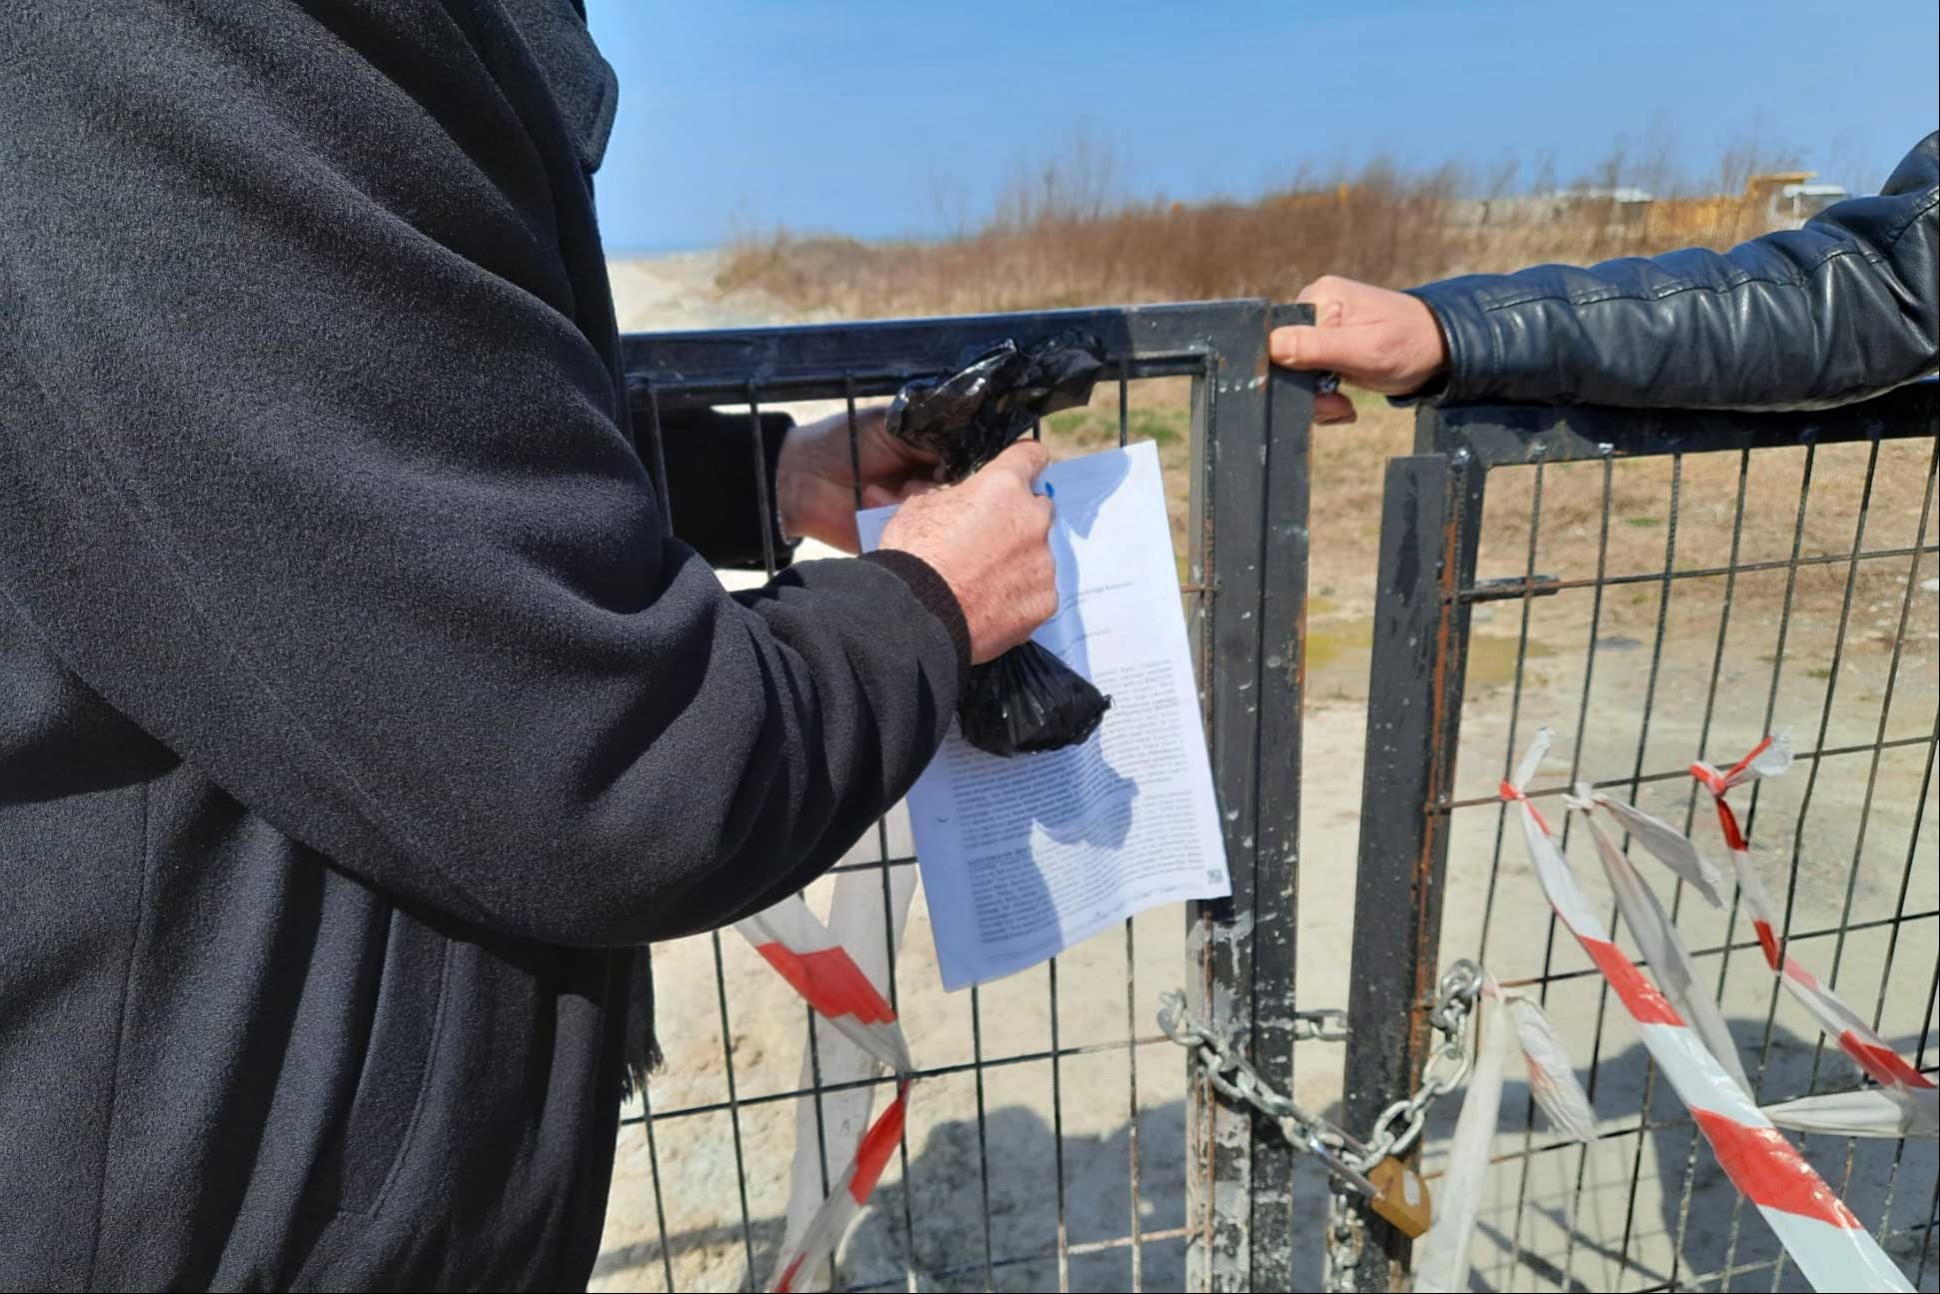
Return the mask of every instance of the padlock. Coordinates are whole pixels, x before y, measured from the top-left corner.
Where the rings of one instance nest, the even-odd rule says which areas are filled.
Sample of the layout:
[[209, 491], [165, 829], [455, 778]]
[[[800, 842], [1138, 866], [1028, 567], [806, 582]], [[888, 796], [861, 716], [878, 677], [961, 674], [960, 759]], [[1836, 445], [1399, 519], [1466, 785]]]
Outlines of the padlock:
[[1367, 1177], [1377, 1188], [1378, 1193], [1369, 1201], [1373, 1211], [1396, 1229], [1411, 1239], [1420, 1237], [1429, 1229], [1432, 1219], [1432, 1203], [1428, 1189], [1419, 1176], [1391, 1155], [1376, 1164], [1367, 1172]]

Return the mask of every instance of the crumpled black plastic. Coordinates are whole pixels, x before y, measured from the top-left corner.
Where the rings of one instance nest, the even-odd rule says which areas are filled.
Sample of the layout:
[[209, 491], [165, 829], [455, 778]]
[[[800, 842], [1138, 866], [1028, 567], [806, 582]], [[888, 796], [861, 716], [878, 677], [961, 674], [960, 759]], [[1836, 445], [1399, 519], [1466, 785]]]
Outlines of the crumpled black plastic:
[[1042, 416], [1087, 404], [1104, 361], [1102, 346], [1095, 337], [1068, 330], [1023, 348], [1010, 340], [965, 352], [956, 371], [944, 377], [914, 379], [903, 386], [886, 414], [889, 433], [938, 455], [946, 482], [961, 481], [1017, 440]]
[[[1007, 448], [1044, 415], [1087, 404], [1104, 361], [1102, 347], [1094, 337], [1066, 331], [1021, 349], [1013, 340], [965, 353], [957, 370], [946, 377], [911, 380], [900, 390], [887, 415], [890, 434], [937, 454], [946, 482], [960, 481]], [[1051, 751], [1083, 743], [1096, 731], [1112, 702], [1093, 685], [1036, 642], [1028, 642], [971, 671], [957, 709], [961, 736], [974, 747], [999, 756]]]
[[1029, 641], [972, 670], [958, 709], [961, 736], [972, 745], [991, 754], [1003, 756], [1050, 751], [1082, 743], [1096, 731], [1112, 701], [1041, 645]]

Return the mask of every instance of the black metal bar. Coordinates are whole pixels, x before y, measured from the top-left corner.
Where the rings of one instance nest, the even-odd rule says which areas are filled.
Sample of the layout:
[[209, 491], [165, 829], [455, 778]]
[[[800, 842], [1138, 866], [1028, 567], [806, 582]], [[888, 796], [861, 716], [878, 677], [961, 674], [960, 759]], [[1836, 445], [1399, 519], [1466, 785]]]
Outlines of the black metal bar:
[[[1253, 830], [1255, 874], [1252, 889], [1251, 1047], [1253, 1064], [1291, 1092], [1294, 1081], [1294, 1016], [1302, 717], [1309, 538], [1308, 523], [1313, 377], [1273, 368], [1268, 379], [1265, 512], [1261, 607], [1256, 638], [1262, 645], [1258, 688], [1257, 802]], [[1250, 1290], [1290, 1290], [1297, 1278], [1295, 1254], [1312, 1243], [1294, 1212], [1293, 1179], [1299, 1167], [1298, 1153], [1269, 1120], [1255, 1115], [1251, 1161]], [[1268, 328], [1313, 319], [1309, 306], [1273, 311]]]
[[[1786, 655], [1785, 646], [1792, 626], [1794, 599], [1797, 588], [1798, 561], [1803, 546], [1816, 458], [1816, 446], [1807, 446], [1804, 457], [1791, 551], [1791, 564], [1787, 572], [1762, 728], [1770, 732], [1776, 712]], [[1760, 1099], [1770, 1058], [1772, 1035], [1770, 1022], [1782, 990], [1775, 976], [1768, 989], [1767, 1023], [1756, 1072], [1751, 1075], [1753, 1099]], [[1738, 1195], [1732, 1201], [1725, 1255], [1727, 1269], [1735, 1263], [1743, 1216], [1743, 1195]], [[1743, 831], [1751, 838], [1756, 829], [1757, 814], [1765, 786], [1762, 779], [1752, 783], [1744, 817]], [[1726, 931], [1733, 931], [1742, 906], [1734, 893]], [[1719, 990], [1721, 994], [1729, 971], [1729, 955], [1719, 962]]]
[[774, 540], [776, 508], [770, 494], [760, 410], [760, 393], [754, 379], [746, 383], [746, 396], [749, 412], [749, 427], [753, 464], [753, 476], [765, 571], [771, 578], [778, 569]]
[[[1584, 675], [1579, 695], [1575, 737], [1573, 745], [1570, 781], [1573, 786], [1581, 775], [1581, 758], [1596, 670], [1597, 648], [1601, 632], [1605, 590], [1602, 581], [1607, 572], [1614, 477], [1614, 464], [1606, 457], [1601, 464], [1601, 476], [1596, 584], [1593, 590], [1589, 632], [1586, 638]], [[1570, 1239], [1563, 1270], [1570, 1270], [1590, 1157], [1587, 1145], [1578, 1156], [1576, 1179], [1572, 1187], [1568, 1228]], [[1598, 1044], [1601, 1040], [1601, 1024], [1605, 1005], [1601, 994], [1598, 1006]], [[1632, 775], [1641, 771], [1643, 746], [1640, 740], [1637, 766]], [[1593, 1054], [1591, 1082], [1596, 1078], [1596, 1058]], [[1567, 815], [1563, 823], [1566, 836], [1572, 824]], [[1519, 1234], [1521, 1202], [1516, 1226]]]
[[[1676, 558], [1684, 459], [1682, 454], [1673, 454], [1663, 579], [1660, 589], [1652, 654], [1630, 784], [1632, 800], [1636, 798], [1637, 780], [1642, 774], [1647, 751], [1649, 730], [1660, 674], [1668, 613], [1675, 586], [1671, 578]], [[1642, 1177], [1644, 1142], [1640, 1136], [1634, 1146], [1623, 1228], [1616, 1257], [1622, 1267], [1631, 1267], [1630, 1251], [1635, 1232], [1639, 1188]], [[1587, 1092], [1594, 1098], [1601, 1059], [1604, 1026], [1610, 993], [1607, 982], [1598, 986], [1597, 1022]], [[1648, 1057], [1641, 1105], [1648, 1111], [1656, 1091], [1658, 1068], [1655, 1057]], [[1613, 900], [1606, 929], [1617, 930], [1619, 913]], [[1571, 1270], [1575, 1232], [1572, 1224], [1571, 1251], [1566, 1257], [1565, 1270]], [[1627, 854], [1631, 841], [1626, 831], [1622, 845]], [[1587, 1148], [1581, 1163], [1587, 1166]]]
[[1861, 403], [1831, 409], [1784, 412], [1630, 410], [1592, 407], [1488, 406], [1436, 409], [1433, 418], [1418, 424], [1417, 452], [1467, 453], [1483, 467], [1546, 461], [1552, 463], [1684, 453], [1793, 447], [1928, 435], [1940, 416], [1940, 383], [1925, 380]]
[[990, 1172], [984, 1075], [987, 1067], [982, 1048], [981, 1009], [981, 993], [977, 985], [970, 987], [970, 1007], [972, 1026], [972, 1071], [975, 1094], [983, 1254], [984, 1288], [986, 1294], [994, 1289], [994, 1260], [989, 1176]]
[[1669, 572], [1651, 571], [1609, 575], [1599, 580], [1586, 577], [1568, 579], [1539, 575], [1529, 582], [1517, 577], [1478, 581], [1473, 589], [1458, 590], [1456, 596], [1471, 603], [1522, 599], [1526, 588], [1533, 589], [1532, 596], [1544, 597], [1571, 590], [1725, 577], [1769, 570], [1782, 570], [1911, 556], [1940, 552], [1940, 545], [1922, 544], [1851, 552], [1839, 552], [1800, 557], [1796, 563], [1788, 559], [1772, 559], [1726, 566], [1675, 569]]
[[1213, 337], [1236, 337], [1267, 308], [1261, 301], [1221, 301], [999, 315], [631, 335], [622, 337], [623, 363], [630, 385], [650, 382], [667, 405], [731, 401], [753, 379], [771, 402], [841, 398], [848, 374], [859, 397], [891, 394], [911, 376], [949, 370], [965, 350], [1005, 337], [1027, 342], [1069, 328], [1097, 335], [1112, 360], [1102, 375], [1107, 381], [1118, 376], [1118, 365], [1129, 358], [1132, 378], [1202, 375]]
[[673, 522], [672, 506], [664, 454], [664, 437], [661, 424], [659, 398], [650, 381], [642, 383], [647, 412], [648, 434], [652, 450], [651, 461], [647, 463], [661, 511], [663, 526], [671, 530]]
[[[1530, 622], [1536, 578], [1535, 565], [1540, 540], [1545, 464], [1538, 458], [1532, 483], [1524, 562], [1525, 595], [1520, 599], [1516, 657], [1513, 674], [1509, 719], [1500, 769], [1501, 780], [1508, 780], [1518, 757]], [[1487, 964], [1487, 939], [1496, 891], [1508, 818], [1507, 805], [1497, 805], [1496, 828], [1490, 863], [1489, 903], [1485, 906], [1484, 935], [1477, 958]], [[1528, 1170], [1526, 1159], [1518, 1183], [1511, 1233], [1510, 1265], [1520, 1265], [1522, 1252], [1522, 1226], [1526, 1213]], [[1538, 999], [1547, 1006], [1547, 990], [1557, 934], [1557, 921], [1552, 913], [1545, 924], [1543, 976]], [[1534, 1094], [1525, 1098], [1525, 1148], [1534, 1129]], [[1459, 750], [1459, 727], [1451, 744]], [[1459, 726], [1460, 706], [1455, 707], [1454, 719]]]
[[[1480, 480], [1450, 456], [1434, 454], [1391, 459], [1387, 467], [1379, 551], [1349, 1006], [1355, 1027], [1348, 1040], [1343, 1113], [1349, 1128], [1364, 1132], [1389, 1103], [1410, 1091], [1425, 1054], [1427, 1023], [1423, 1007], [1436, 979], [1442, 881], [1447, 855], [1447, 819], [1433, 809], [1453, 784], [1454, 735], [1461, 702], [1469, 609], [1451, 596], [1473, 564], [1480, 511]], [[1367, 1243], [1352, 1280], [1358, 1290], [1385, 1291], [1398, 1282], [1409, 1253], [1408, 1241], [1364, 1209]]]
[[1060, 1013], [1057, 960], [1054, 955], [1047, 963], [1049, 1003], [1050, 1063], [1053, 1112], [1053, 1134], [1058, 1272], [1058, 1290], [1070, 1291], [1070, 1244], [1067, 1211], [1064, 1142], [1062, 1067], [1058, 1053], [1060, 1045]]
[[1602, 579], [1564, 582], [1554, 575], [1536, 574], [1526, 579], [1522, 577], [1510, 577], [1477, 581], [1474, 587], [1457, 591], [1457, 597], [1471, 604], [1554, 596], [1566, 587], [1602, 586]]
[[665, 1203], [656, 1136], [654, 1130], [655, 1119], [651, 1099], [651, 1082], [641, 1084], [642, 1113], [638, 1121], [643, 1127], [648, 1149], [651, 1180], [654, 1194], [655, 1218], [665, 1290], [670, 1294], [675, 1289], [668, 1238]]
[[[1865, 807], [1869, 812], [1887, 737], [1886, 733], [1895, 687], [1899, 677], [1906, 628], [1920, 576], [1920, 560], [1916, 554], [1909, 566], [1884, 697], [1881, 702], [1880, 718], [1873, 743], [1873, 758], [1869, 767]], [[1919, 793], [1895, 907], [1895, 915], [1904, 914], [1920, 837], [1919, 827], [1925, 810], [1933, 769], [1935, 747], [1930, 745]], [[1871, 1023], [1876, 1031], [1881, 1025], [1901, 927], [1896, 922], [1886, 948]], [[1929, 461], [1916, 539], [1924, 539], [1932, 516], [1936, 479], [1940, 479], [1940, 439], [1936, 439]], [[1854, 851], [1856, 859], [1864, 843], [1864, 815], [1861, 832]], [[1850, 919], [1850, 896], [1846, 914]]]
[[[1124, 923], [1124, 944], [1126, 975], [1126, 1013], [1128, 1116], [1127, 1120], [1130, 1284], [1133, 1291], [1143, 1291], [1143, 1245], [1141, 1206], [1141, 1178], [1140, 1113], [1136, 1040], [1139, 1003], [1137, 990], [1135, 920], [1129, 916]], [[1118, 442], [1121, 449], [1129, 443], [1129, 389], [1128, 364], [1121, 361], [1118, 366], [1117, 388]]]
[[[1750, 450], [1738, 450], [1738, 467], [1732, 528], [1719, 615], [1719, 625], [1709, 672], [1705, 704], [1697, 741], [1698, 758], [1710, 759], [1710, 740], [1723, 670], [1740, 565], [1751, 461]], [[1670, 1287], [1677, 1288], [1696, 1185], [1696, 1171], [1703, 1138], [1692, 1135], [1688, 1140], [1685, 1165], [1680, 1180], [1678, 1215], [1675, 1229], [1670, 1274]], [[1683, 830], [1689, 835], [1699, 806], [1698, 785], [1693, 779], [1687, 791]], [[1686, 887], [1680, 882], [1674, 889], [1671, 915], [1674, 922], [1679, 915]]]
[[736, 1182], [740, 1215], [740, 1227], [749, 1281], [755, 1280], [755, 1255], [752, 1236], [752, 1221], [748, 1201], [747, 1174], [740, 1116], [741, 1103], [738, 1096], [733, 1056], [732, 1033], [720, 932], [716, 931], [709, 935], [713, 952], [723, 1063], [727, 1089], [727, 1103], [736, 1170]]
[[[1197, 956], [1187, 975], [1194, 1013], [1250, 1042], [1259, 1004], [1248, 1001], [1253, 975], [1253, 925], [1258, 883], [1255, 821], [1258, 816], [1260, 635], [1267, 495], [1261, 466], [1268, 452], [1266, 308], [1256, 304], [1237, 327], [1221, 329], [1209, 351], [1205, 374], [1194, 381], [1195, 507], [1193, 533], [1193, 577], [1212, 586], [1198, 639], [1200, 685], [1208, 691], [1211, 766], [1222, 817], [1232, 897], [1193, 904], [1188, 909], [1189, 945]], [[1194, 1231], [1188, 1243], [1188, 1286], [1198, 1290], [1251, 1289], [1251, 1219], [1233, 1206], [1251, 1199], [1256, 1130], [1253, 1112], [1213, 1093], [1198, 1072], [1189, 1071], [1188, 1220]]]
[[[1848, 564], [1840, 612], [1839, 625], [1827, 674], [1816, 747], [1824, 747], [1829, 730], [1844, 656], [1858, 574], [1858, 558]], [[1781, 928], [1781, 939], [1789, 935], [1798, 897], [1799, 872], [1805, 847], [1806, 827], [1824, 761], [1816, 757], [1810, 760], [1802, 801], [1795, 816], [1793, 844]], [[1871, 786], [1869, 778], [1842, 909], [1841, 925], [1850, 920], [1854, 893], [1861, 868], [1864, 837], [1871, 806]], [[1878, 464], [1879, 446], [1875, 443], [1869, 456], [1852, 549], [1856, 553], [1862, 549]], [[1815, 1091], [1824, 1053], [1824, 1035], [1815, 1040], [1813, 1061], [1807, 1091]], [[1844, 949], [1843, 938], [1835, 946], [1830, 972], [1824, 981], [1829, 988], [1836, 990]], [[1910, 600], [1914, 589], [1909, 582], [1906, 599]], [[1879, 753], [1875, 742], [1875, 762]]]

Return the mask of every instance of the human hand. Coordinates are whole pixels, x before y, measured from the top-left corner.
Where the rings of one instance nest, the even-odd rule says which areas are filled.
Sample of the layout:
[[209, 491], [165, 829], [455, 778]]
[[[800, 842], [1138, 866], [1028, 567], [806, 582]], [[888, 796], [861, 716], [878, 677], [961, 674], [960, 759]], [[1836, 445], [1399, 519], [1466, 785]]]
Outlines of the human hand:
[[860, 466], [863, 508], [883, 506], [902, 501], [933, 486], [934, 455], [888, 435], [884, 407], [879, 406], [856, 411], [857, 447], [854, 461], [851, 456], [846, 412], [789, 429], [778, 456], [776, 477], [777, 507], [784, 531], [788, 536], [813, 538], [850, 554], [857, 550], [855, 467]]
[[1055, 565], [1047, 540], [1054, 508], [1050, 499], [1031, 492], [1032, 481], [1050, 461], [1049, 451], [1038, 441], [1020, 440], [961, 483], [928, 491], [906, 502], [884, 528], [881, 548], [902, 550], [920, 558], [938, 573], [956, 596], [969, 628], [972, 662], [980, 664], [1025, 641], [1057, 608]]
[[[1272, 330], [1268, 343], [1273, 362], [1293, 369], [1333, 371], [1350, 383], [1387, 395], [1412, 394], [1444, 370], [1447, 364], [1446, 342], [1430, 308], [1416, 297], [1331, 275], [1317, 279], [1301, 291], [1296, 302], [1314, 306], [1316, 321], [1314, 325], [1293, 325]], [[1315, 398], [1316, 423], [1352, 423], [1357, 416], [1350, 398], [1338, 392], [1324, 392]]]

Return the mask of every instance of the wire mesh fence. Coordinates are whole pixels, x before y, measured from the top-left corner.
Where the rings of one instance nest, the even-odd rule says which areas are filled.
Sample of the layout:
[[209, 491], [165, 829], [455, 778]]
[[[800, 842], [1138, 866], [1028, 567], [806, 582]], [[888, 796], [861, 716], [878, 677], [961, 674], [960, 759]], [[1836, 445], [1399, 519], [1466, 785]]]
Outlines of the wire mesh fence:
[[[1454, 410], [1422, 415], [1415, 454], [1389, 465], [1357, 909], [1405, 912], [1401, 929], [1357, 922], [1347, 1108], [1351, 1123], [1403, 1092], [1422, 1056], [1418, 996], [1439, 962], [1474, 955], [1505, 982], [1535, 991], [1567, 1041], [1601, 1117], [1597, 1141], [1585, 1148], [1544, 1127], [1525, 1088], [1506, 1101], [1479, 1232], [1477, 1276], [1489, 1289], [1806, 1289], [1763, 1223], [1734, 1191], [1636, 1039], [1595, 966], [1555, 923], [1496, 790], [1540, 724], [1560, 734], [1531, 796], [1553, 808], [1581, 879], [1612, 919], [1615, 903], [1554, 798], [1584, 780], [1673, 822], [1715, 856], [1726, 852], [1688, 770], [1693, 759], [1730, 764], [1773, 729], [1793, 729], [1799, 763], [1745, 799], [1754, 861], [1782, 905], [1784, 945], [1925, 1073], [1933, 1070], [1940, 885], [1934, 828], [1935, 678], [1935, 393], [1930, 383], [1859, 408], [1825, 414], [1628, 416], [1596, 411]], [[1714, 911], [1678, 885], [1666, 903], [1724, 1011], [1761, 1103], [1861, 1086], [1861, 1074], [1779, 990], [1738, 901]], [[1936, 1164], [1933, 1144], [1807, 1135], [1799, 1148], [1922, 1289], [1935, 1287]], [[1362, 1289], [1399, 1282], [1408, 1247], [1379, 1224], [1356, 1276]], [[1452, 1109], [1431, 1121], [1425, 1170], [1438, 1170]]]
[[[1152, 1017], [1158, 993], [1187, 979], [1198, 1009], [1239, 1029], [1290, 1068], [1292, 1031], [1274, 1027], [1291, 1009], [1292, 840], [1297, 829], [1299, 733], [1296, 618], [1304, 605], [1307, 385], [1267, 376], [1265, 303], [1216, 304], [627, 338], [627, 367], [653, 419], [696, 405], [746, 409], [757, 506], [768, 512], [758, 415], [770, 407], [845, 415], [855, 455], [858, 409], [912, 377], [950, 370], [965, 350], [1075, 328], [1102, 339], [1111, 363], [1093, 406], [1069, 427], [1079, 449], [1157, 439], [1168, 476], [1191, 482], [1174, 524], [1187, 556], [1181, 578], [1236, 890], [1231, 900], [1143, 914], [1035, 970], [960, 995], [941, 992], [920, 903], [898, 953], [890, 936], [887, 995], [903, 1020], [919, 1065], [902, 1146], [829, 1280], [847, 1289], [1162, 1289], [1209, 1281], [1214, 1270], [1288, 1284], [1295, 1224], [1290, 1151], [1248, 1115], [1206, 1102]], [[815, 1145], [824, 1190], [848, 1154], [831, 1146], [822, 1106], [831, 1094], [876, 1080], [830, 1080], [804, 1006], [740, 940], [715, 934], [656, 949], [656, 1018], [667, 1062], [624, 1121], [607, 1242], [594, 1283], [645, 1289], [741, 1288], [766, 1281], [780, 1238], [796, 1138]], [[900, 807], [807, 894], [819, 909], [837, 886], [879, 892], [888, 931], [897, 929], [915, 880], [908, 821]], [[1140, 398], [1143, 388], [1188, 384], [1186, 425], [1175, 425]]]
[[[1451, 960], [1468, 955], [1541, 998], [1584, 1075], [1602, 1121], [1589, 1148], [1554, 1135], [1513, 1083], [1483, 1205], [1476, 1279], [1488, 1288], [1794, 1288], [1801, 1280], [1723, 1176], [1579, 949], [1558, 935], [1495, 791], [1537, 724], [1562, 734], [1531, 792], [1546, 804], [1580, 778], [1653, 811], [1722, 853], [1686, 767], [1694, 758], [1730, 762], [1772, 727], [1791, 726], [1801, 758], [1791, 776], [1754, 787], [1742, 807], [1792, 948], [1924, 1071], [1933, 1071], [1940, 875], [1935, 846], [1935, 392], [1929, 385], [1845, 413], [1766, 416], [1483, 410], [1424, 414], [1414, 454], [1389, 464], [1374, 604], [1351, 977], [1335, 974], [1345, 903], [1310, 908], [1308, 978], [1348, 994], [1352, 1029], [1339, 1121], [1362, 1133], [1421, 1070], [1425, 996]], [[855, 445], [857, 411], [911, 377], [949, 370], [966, 349], [1075, 327], [1103, 338], [1111, 365], [1093, 406], [1052, 430], [1075, 450], [1153, 439], [1173, 483], [1181, 578], [1235, 887], [1232, 900], [1145, 914], [1033, 971], [958, 995], [940, 991], [900, 809], [808, 893], [819, 909], [838, 887], [879, 898], [889, 931], [908, 909], [908, 935], [883, 947], [889, 987], [920, 1067], [902, 1145], [829, 1280], [848, 1289], [1311, 1289], [1320, 1278], [1327, 1176], [1265, 1120], [1214, 1093], [1153, 1024], [1157, 995], [1185, 980], [1191, 1005], [1284, 1091], [1335, 1081], [1327, 1053], [1294, 1052], [1302, 780], [1341, 804], [1341, 766], [1302, 768], [1310, 388], [1265, 364], [1265, 332], [1285, 314], [1255, 301], [1198, 305], [628, 338], [628, 367], [654, 417], [701, 404], [749, 412], [748, 468], [766, 514], [758, 416], [768, 408], [845, 415]], [[823, 1106], [871, 1080], [827, 1073], [805, 1008], [741, 940], [710, 935], [657, 950], [658, 1026], [669, 1060], [625, 1119], [600, 1286], [654, 1290], [758, 1286], [779, 1249], [795, 1145], [812, 1146], [823, 1185], [843, 1168]], [[1678, 889], [1668, 905], [1723, 1006], [1762, 1101], [1858, 1086], [1859, 1072], [1780, 996], [1738, 905], [1714, 912]], [[1924, 1289], [1940, 1281], [1933, 1144], [1808, 1137], [1803, 1151]], [[1371, 1289], [1403, 1280], [1407, 1248], [1376, 1222], [1352, 1279]], [[1433, 1182], [1454, 1115], [1452, 1100], [1432, 1109], [1422, 1162]], [[1361, 740], [1329, 715], [1328, 750]]]

